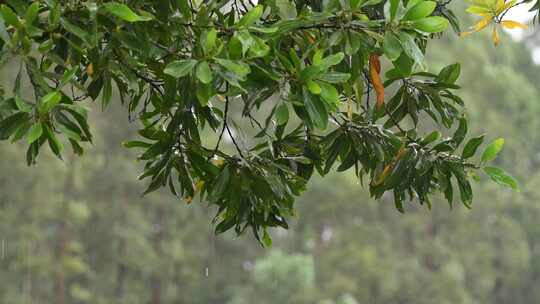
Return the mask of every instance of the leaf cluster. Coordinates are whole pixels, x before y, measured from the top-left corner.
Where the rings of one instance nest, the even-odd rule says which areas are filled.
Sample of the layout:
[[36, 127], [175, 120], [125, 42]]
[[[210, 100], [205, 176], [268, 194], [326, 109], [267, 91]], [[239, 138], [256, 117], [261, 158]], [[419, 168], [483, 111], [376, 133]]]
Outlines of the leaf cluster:
[[[111, 102], [115, 86], [131, 120], [139, 120], [139, 139], [124, 142], [125, 147], [141, 149], [139, 160], [145, 163], [140, 179], [149, 179], [147, 193], [165, 187], [189, 203], [197, 197], [217, 207], [216, 233], [233, 229], [240, 234], [249, 228], [260, 242], [269, 243], [267, 227], [288, 227], [286, 218], [294, 214], [294, 202], [315, 172], [324, 175], [336, 167], [338, 172], [352, 168], [361, 180], [367, 180], [372, 196], [379, 199], [386, 192], [393, 193], [397, 209], [403, 211], [405, 202], [415, 200], [430, 205], [432, 193], [442, 192], [452, 206], [454, 184], [459, 190], [461, 203], [470, 207], [473, 195], [469, 181], [471, 174], [495, 158], [502, 145], [499, 140], [487, 147], [480, 162], [471, 161], [484, 137], [472, 138], [459, 153], [467, 132], [464, 103], [454, 92], [460, 71], [459, 64], [448, 65], [437, 74], [429, 73], [424, 56], [431, 40], [438, 37], [449, 26], [459, 32], [458, 21], [446, 3], [421, 0], [353, 0], [307, 1], [265, 0], [255, 5], [247, 1], [197, 1], [193, 0], [125, 1], [32, 1], [12, 0], [0, 6], [0, 44], [3, 60], [15, 60], [21, 64], [11, 94], [6, 94], [0, 103], [0, 138], [16, 141], [25, 137], [29, 145], [27, 154], [28, 164], [34, 163], [42, 146], [47, 142], [54, 154], [62, 158], [64, 143], [69, 143], [76, 154], [83, 154], [83, 143], [92, 141], [87, 119], [86, 100], [100, 100], [104, 109]], [[484, 171], [496, 182], [517, 189], [515, 181], [501, 169], [485, 166]], [[21, 81], [28, 77], [34, 100], [21, 90]], [[426, 135], [419, 136], [428, 126], [428, 116], [437, 127]], [[382, 76], [379, 57], [388, 68]], [[457, 124], [453, 137], [444, 137]], [[386, 101], [385, 92], [396, 92]]]

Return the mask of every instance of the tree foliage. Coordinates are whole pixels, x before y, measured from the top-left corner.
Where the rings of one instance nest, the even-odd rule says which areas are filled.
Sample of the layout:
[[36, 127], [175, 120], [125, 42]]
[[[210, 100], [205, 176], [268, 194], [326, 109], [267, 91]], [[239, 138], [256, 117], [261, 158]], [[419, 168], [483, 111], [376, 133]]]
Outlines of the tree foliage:
[[[501, 149], [504, 141], [498, 139], [478, 154], [484, 135], [468, 138], [464, 102], [455, 93], [461, 65], [450, 64], [436, 73], [430, 72], [424, 56], [431, 40], [440, 36], [450, 26], [459, 34], [459, 22], [445, 2], [417, 0], [268, 1], [192, 1], [188, 0], [130, 1], [33, 1], [11, 0], [0, 6], [0, 43], [3, 60], [17, 60], [19, 67], [11, 93], [5, 95], [0, 106], [0, 139], [15, 141], [27, 138], [27, 164], [34, 164], [43, 145], [47, 144], [55, 155], [62, 159], [65, 144], [69, 144], [75, 154], [83, 154], [84, 144], [93, 142], [85, 102], [99, 99], [104, 109], [109, 105], [116, 88], [131, 120], [139, 120], [139, 139], [124, 142], [125, 147], [141, 149], [139, 160], [145, 163], [140, 179], [149, 179], [148, 193], [163, 187], [190, 203], [196, 197], [218, 207], [216, 231], [223, 232], [233, 228], [239, 234], [249, 228], [260, 242], [270, 244], [267, 227], [288, 227], [286, 217], [294, 214], [294, 202], [315, 172], [325, 176], [330, 170], [344, 171], [351, 169], [369, 188], [371, 196], [377, 199], [390, 192], [393, 196], [396, 208], [402, 212], [404, 202], [415, 200], [430, 207], [433, 193], [443, 193], [451, 207], [456, 196], [466, 207], [470, 207], [473, 197], [470, 180], [481, 167], [496, 182], [517, 189], [515, 180], [499, 168], [485, 166]], [[504, 12], [521, 3], [503, 2], [504, 8], [488, 20], [500, 24]], [[30, 93], [21, 91], [21, 82], [29, 82], [34, 90]]]
[[[233, 230], [215, 237], [210, 224], [214, 210], [196, 200], [188, 207], [166, 191], [156, 191], [141, 198], [141, 182], [136, 179], [138, 171], [134, 163], [137, 150], [124, 149], [118, 142], [136, 136], [134, 124], [122, 123], [126, 113], [116, 94], [106, 112], [99, 111], [99, 102], [93, 103], [90, 121], [94, 145], [85, 145], [85, 157], [74, 157], [66, 149], [65, 162], [55, 160], [45, 146], [36, 166], [26, 167], [24, 163], [26, 139], [14, 144], [0, 144], [0, 238], [0, 303], [19, 304], [32, 302], [63, 303], [240, 303], [279, 302], [282, 296], [309, 303], [326, 304], [363, 303], [537, 303], [540, 299], [539, 283], [540, 253], [536, 248], [540, 240], [539, 173], [540, 159], [535, 157], [540, 141], [540, 105], [537, 101], [540, 85], [536, 80], [540, 67], [533, 64], [527, 46], [534, 41], [512, 42], [506, 33], [502, 33], [499, 48], [490, 47], [490, 31], [484, 31], [464, 39], [449, 34], [431, 44], [427, 60], [435, 70], [446, 63], [467, 59], [461, 70], [459, 94], [467, 101], [470, 134], [479, 134], [489, 129], [488, 143], [498, 134], [506, 139], [505, 150], [490, 164], [510, 169], [520, 178], [521, 193], [513, 193], [483, 177], [481, 182], [473, 182], [474, 203], [472, 211], [457, 205], [450, 211], [440, 195], [434, 195], [432, 212], [417, 203], [405, 204], [405, 215], [395, 211], [391, 194], [370, 202], [367, 187], [360, 187], [353, 171], [331, 172], [322, 179], [315, 173], [308, 188], [296, 202], [298, 218], [290, 219], [290, 230], [269, 229], [273, 242], [272, 249], [263, 249], [249, 237], [236, 238]], [[2, 67], [0, 80], [7, 90], [18, 68], [16, 60]], [[451, 4], [457, 14], [464, 15], [463, 3]], [[31, 91], [31, 84], [25, 81], [22, 87], [23, 92]], [[462, 24], [474, 23], [462, 17]], [[264, 275], [269, 267], [273, 275]], [[283, 254], [273, 254], [278, 248]]]

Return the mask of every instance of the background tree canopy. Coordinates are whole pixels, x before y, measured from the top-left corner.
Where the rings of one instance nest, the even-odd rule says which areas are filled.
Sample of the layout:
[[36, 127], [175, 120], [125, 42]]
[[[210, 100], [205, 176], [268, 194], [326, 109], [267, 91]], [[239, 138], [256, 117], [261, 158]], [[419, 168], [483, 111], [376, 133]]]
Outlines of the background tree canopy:
[[[125, 147], [142, 149], [138, 159], [146, 164], [139, 178], [151, 180], [145, 194], [163, 187], [190, 202], [196, 197], [218, 207], [216, 231], [223, 232], [233, 228], [239, 234], [250, 228], [257, 239], [267, 245], [271, 243], [266, 227], [288, 227], [286, 217], [295, 214], [294, 201], [305, 189], [314, 172], [325, 175], [334, 167], [338, 171], [353, 170], [361, 182], [369, 186], [371, 196], [378, 199], [388, 192], [392, 193], [396, 209], [404, 211], [404, 202], [416, 200], [430, 207], [433, 193], [441, 192], [452, 207], [455, 195], [469, 208], [473, 197], [470, 178], [479, 178], [478, 168], [496, 182], [517, 190], [517, 182], [500, 168], [487, 166], [503, 147], [504, 139], [494, 140], [478, 153], [485, 135], [467, 137], [468, 125], [461, 98], [455, 95], [460, 64], [448, 64], [436, 73], [429, 72], [425, 54], [433, 38], [438, 38], [450, 24], [454, 32], [459, 33], [458, 21], [446, 2], [416, 0], [282, 1], [146, 1], [12, 1], [0, 5], [0, 34], [3, 60], [16, 61], [19, 67], [10, 93], [5, 95], [0, 106], [0, 139], [27, 140], [27, 164], [34, 164], [43, 145], [47, 143], [54, 154], [62, 159], [64, 145], [69, 143], [75, 154], [83, 154], [83, 144], [93, 139], [87, 118], [87, 101], [100, 99], [103, 109], [109, 105], [116, 87], [131, 119], [140, 121], [139, 139], [125, 142]], [[513, 1], [477, 0], [467, 10], [484, 17], [472, 30], [477, 32], [490, 24], [494, 25], [493, 41], [499, 43], [498, 25], [514, 28], [524, 25], [503, 18], [508, 10], [523, 3]], [[221, 144], [224, 138], [231, 140], [231, 148]], [[32, 86], [30, 92], [21, 89], [26, 82]]]

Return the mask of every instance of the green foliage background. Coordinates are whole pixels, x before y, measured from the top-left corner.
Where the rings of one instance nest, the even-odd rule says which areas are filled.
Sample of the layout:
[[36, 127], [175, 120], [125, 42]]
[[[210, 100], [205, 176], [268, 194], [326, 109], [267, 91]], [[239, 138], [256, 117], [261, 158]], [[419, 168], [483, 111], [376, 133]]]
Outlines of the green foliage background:
[[[134, 133], [126, 122], [125, 111], [114, 101], [110, 110], [103, 113], [96, 107], [92, 113], [96, 140], [85, 157], [60, 161], [45, 153], [36, 168], [25, 167], [23, 146], [1, 145], [0, 154], [0, 303], [232, 303], [318, 303], [322, 304], [389, 303], [540, 303], [540, 216], [539, 161], [539, 68], [533, 65], [524, 46], [506, 39], [498, 49], [491, 48], [488, 35], [460, 41], [447, 35], [432, 45], [429, 61], [435, 70], [451, 60], [462, 62], [461, 94], [467, 105], [473, 133], [487, 132], [506, 138], [506, 152], [496, 160], [496, 165], [508, 168], [521, 182], [522, 193], [513, 193], [484, 179], [474, 185], [476, 197], [472, 211], [458, 205], [451, 211], [442, 198], [434, 202], [432, 211], [410, 204], [403, 216], [395, 210], [391, 196], [373, 202], [352, 174], [334, 175], [313, 181], [310, 190], [298, 201], [298, 214], [290, 230], [273, 232], [273, 248], [263, 249], [249, 237], [236, 239], [232, 233], [216, 237], [209, 223], [215, 211], [197, 200], [188, 206], [167, 193], [154, 193], [141, 198], [143, 187], [136, 180], [138, 165], [120, 143]], [[11, 80], [14, 71], [8, 66], [2, 70], [2, 81]]]

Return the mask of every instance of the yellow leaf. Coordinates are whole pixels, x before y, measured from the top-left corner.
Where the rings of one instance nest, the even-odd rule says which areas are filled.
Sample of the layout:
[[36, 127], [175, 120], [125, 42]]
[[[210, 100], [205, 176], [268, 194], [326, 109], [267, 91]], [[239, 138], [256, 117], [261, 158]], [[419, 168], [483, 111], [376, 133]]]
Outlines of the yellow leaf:
[[473, 0], [470, 2], [476, 6], [484, 7], [489, 8], [491, 5], [493, 1], [492, 0], [488, 1], [484, 0]]
[[503, 20], [505, 21], [501, 21], [501, 25], [505, 28], [510, 29], [520, 28], [521, 29], [526, 29], [527, 27], [527, 25], [516, 21], [508, 20]]
[[212, 159], [212, 164], [218, 167], [220, 167], [224, 164], [224, 160], [222, 159]]
[[485, 18], [476, 23], [473, 27], [473, 31], [476, 32], [477, 32], [483, 29], [492, 21], [492, 17], [485, 17]]
[[495, 8], [498, 0], [486, 0], [484, 2], [487, 4], [485, 5], [491, 8]]
[[500, 40], [499, 35], [497, 29], [496, 25], [495, 27], [494, 25], [493, 30], [492, 37], [494, 44], [495, 47], [497, 47], [499, 43]]
[[393, 162], [385, 166], [378, 178], [372, 184], [372, 186], [376, 186], [380, 185], [384, 182], [391, 172], [392, 168], [393, 169], [394, 164]]
[[490, 24], [493, 19], [491, 16], [488, 16], [478, 22], [473, 26], [472, 25], [472, 30], [470, 31], [460, 33], [460, 37], [465, 37], [473, 33], [480, 31]]
[[197, 182], [196, 185], [196, 192], [200, 192], [205, 182], [201, 180]]
[[353, 108], [352, 103], [350, 98], [349, 97], [347, 104], [347, 116], [349, 120], [352, 120], [353, 118]]
[[488, 8], [479, 6], [472, 5], [466, 9], [466, 12], [473, 14], [478, 15], [485, 17], [489, 15], [492, 15], [492, 10]]
[[507, 10], [513, 6], [514, 6], [514, 4], [518, 1], [516, 0], [513, 0], [506, 2], [504, 5], [497, 14], [499, 14]]
[[369, 74], [371, 82], [376, 93], [376, 109], [379, 110], [382, 106], [384, 102], [385, 93], [383, 84], [380, 77], [380, 72], [381, 68], [380, 66], [379, 55], [375, 54], [371, 54], [369, 61]]
[[93, 64], [91, 63], [87, 66], [87, 70], [86, 71], [89, 77], [93, 77], [94, 71]]
[[398, 153], [393, 161], [385, 166], [382, 171], [379, 177], [372, 184], [372, 186], [377, 186], [383, 183], [390, 173], [396, 163], [407, 151], [407, 149], [403, 145], [398, 152]]
[[304, 32], [307, 39], [311, 44], [313, 44], [317, 42], [315, 36], [308, 32]]
[[191, 203], [193, 199], [191, 196], [189, 196], [185, 198], [186, 204], [191, 204]]
[[486, 16], [485, 18], [479, 21], [474, 25], [470, 28], [473, 30], [467, 32], [463, 32], [459, 34], [460, 37], [464, 37], [468, 36], [473, 33], [478, 32], [484, 29], [484, 28], [490, 24], [493, 19], [493, 17], [491, 16]]
[[499, 15], [504, 10], [505, 4], [505, 0], [497, 0], [496, 7], [496, 14]]
[[466, 32], [462, 32], [458, 35], [463, 38], [464, 37], [468, 36], [474, 33], [476, 31], [468, 31]]

